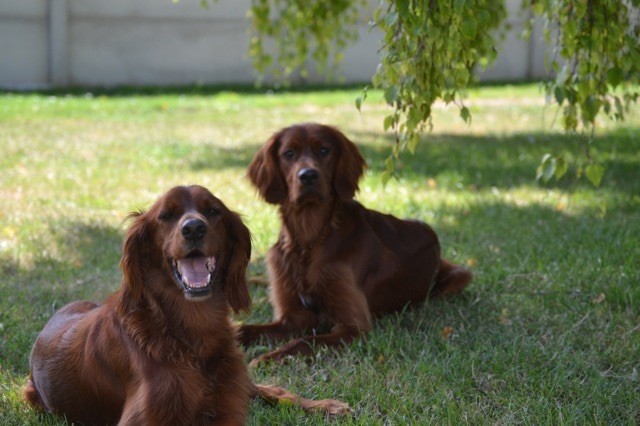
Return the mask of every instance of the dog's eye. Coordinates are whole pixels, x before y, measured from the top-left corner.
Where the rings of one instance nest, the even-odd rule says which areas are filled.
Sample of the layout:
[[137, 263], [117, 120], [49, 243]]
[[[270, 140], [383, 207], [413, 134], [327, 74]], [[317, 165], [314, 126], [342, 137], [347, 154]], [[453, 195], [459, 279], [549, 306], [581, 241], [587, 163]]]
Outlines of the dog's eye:
[[217, 216], [221, 214], [221, 211], [218, 209], [214, 207], [213, 207], [206, 210], [206, 215], [210, 217], [214, 217]]
[[329, 155], [330, 151], [331, 150], [327, 147], [322, 147], [320, 150], [320, 152], [321, 156], [326, 157]]
[[158, 217], [160, 220], [167, 221], [171, 220], [174, 216], [172, 212], [170, 211], [162, 211]]
[[294, 150], [290, 149], [286, 151], [281, 155], [287, 159], [292, 159], [295, 155], [295, 154]]

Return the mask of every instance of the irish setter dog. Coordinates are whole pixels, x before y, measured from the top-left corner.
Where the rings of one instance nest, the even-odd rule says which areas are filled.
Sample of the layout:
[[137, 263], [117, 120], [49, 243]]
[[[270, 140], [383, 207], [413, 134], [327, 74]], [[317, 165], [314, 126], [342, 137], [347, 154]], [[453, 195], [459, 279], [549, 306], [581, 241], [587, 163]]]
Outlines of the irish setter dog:
[[367, 209], [353, 199], [366, 163], [354, 144], [338, 130], [333, 127], [312, 123], [290, 126], [278, 132], [257, 152], [248, 169], [248, 177], [268, 203], [278, 205], [282, 226], [278, 240], [268, 252], [266, 260], [270, 279], [270, 298], [274, 311], [274, 323], [241, 325], [240, 337], [242, 344], [248, 345], [264, 336], [273, 340], [284, 340], [296, 336], [302, 336], [253, 360], [252, 365], [267, 360], [280, 360], [287, 355], [311, 354], [313, 343], [335, 346], [348, 342], [372, 329], [372, 317], [402, 309], [405, 305], [419, 303], [427, 298], [460, 292], [473, 279], [470, 272], [442, 258], [437, 234], [426, 224], [415, 220], [401, 220], [389, 215]]
[[249, 309], [250, 303], [245, 274], [251, 251], [250, 234], [238, 215], [231, 211], [205, 188], [198, 186], [181, 186], [169, 190], [145, 213], [132, 213], [133, 222], [125, 238], [121, 263], [123, 278], [121, 287], [101, 305], [86, 301], [79, 301], [66, 305], [53, 316], [37, 338], [30, 357], [31, 374], [24, 392], [25, 399], [38, 408], [65, 416], [68, 421], [95, 424], [217, 424], [242, 425], [246, 420], [250, 397], [259, 396], [273, 402], [289, 400], [308, 410], [318, 408], [335, 414], [347, 410], [347, 406], [333, 400], [309, 401], [276, 387], [252, 384], [236, 339], [236, 331], [229, 319], [230, 307], [235, 311]]

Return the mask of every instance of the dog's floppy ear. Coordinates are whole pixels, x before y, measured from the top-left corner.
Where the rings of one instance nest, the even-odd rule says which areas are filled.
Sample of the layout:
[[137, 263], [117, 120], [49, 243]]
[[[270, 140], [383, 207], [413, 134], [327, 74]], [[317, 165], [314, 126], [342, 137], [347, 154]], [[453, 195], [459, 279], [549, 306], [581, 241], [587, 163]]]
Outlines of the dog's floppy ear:
[[345, 135], [335, 128], [331, 128], [334, 139], [338, 146], [338, 159], [334, 176], [334, 188], [339, 198], [344, 201], [352, 200], [358, 188], [358, 183], [364, 171], [366, 163], [355, 144], [348, 139]]
[[285, 180], [279, 168], [277, 153], [280, 142], [281, 132], [273, 135], [265, 145], [257, 152], [249, 166], [247, 174], [253, 184], [267, 203], [278, 204], [286, 198], [287, 194], [287, 188]]
[[129, 213], [122, 223], [133, 218], [133, 222], [127, 231], [123, 245], [120, 266], [123, 272], [123, 289], [127, 293], [127, 297], [131, 303], [136, 303], [141, 300], [144, 284], [144, 270], [148, 267], [151, 256], [149, 249], [153, 244], [152, 226], [148, 218], [148, 214], [141, 211]]
[[230, 239], [233, 244], [230, 251], [231, 255], [226, 264], [224, 274], [222, 281], [222, 289], [226, 296], [229, 304], [236, 313], [242, 310], [248, 311], [251, 307], [251, 303], [246, 276], [251, 254], [251, 238], [249, 230], [243, 223], [239, 215], [234, 212], [230, 211], [224, 215], [223, 220]]

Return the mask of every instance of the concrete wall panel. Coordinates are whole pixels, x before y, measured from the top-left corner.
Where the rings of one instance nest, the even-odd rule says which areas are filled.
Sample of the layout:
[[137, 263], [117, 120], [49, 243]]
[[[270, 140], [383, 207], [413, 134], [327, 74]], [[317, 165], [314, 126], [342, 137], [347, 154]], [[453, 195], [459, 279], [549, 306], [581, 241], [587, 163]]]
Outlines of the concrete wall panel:
[[209, 7], [202, 7], [200, 0], [182, 0], [176, 1], [168, 0], [83, 0], [81, 1], [72, 1], [70, 9], [73, 16], [81, 18], [92, 17], [100, 17], [106, 19], [121, 18], [132, 19], [193, 19], [197, 20], [208, 19], [245, 21], [246, 13], [250, 6], [250, 0], [209, 0]]
[[[210, 8], [202, 9], [200, 0], [29, 0], [0, 0], [0, 87], [10, 87], [82, 85], [110, 86], [117, 85], [160, 85], [234, 83], [252, 83], [254, 75], [247, 53], [247, 13], [251, 0], [210, 0]], [[481, 80], [514, 80], [546, 76], [543, 57], [546, 47], [541, 41], [541, 26], [537, 25], [531, 39], [527, 42], [519, 38], [527, 18], [521, 11], [520, 0], [506, 0], [512, 28], [500, 47], [497, 61], [479, 76]], [[368, 24], [377, 0], [371, 0], [370, 5], [363, 13], [359, 28], [360, 39], [346, 50], [336, 76], [347, 82], [368, 82], [377, 68], [381, 36], [378, 29], [370, 30]], [[316, 75], [312, 65], [306, 81], [323, 82], [325, 77]]]
[[47, 84], [48, 80], [47, 53], [47, 27], [45, 19], [15, 18], [9, 20], [0, 18], [0, 76], [0, 85], [8, 83], [15, 87], [39, 87]]
[[221, 23], [193, 22], [188, 26], [171, 21], [160, 24], [150, 21], [118, 20], [102, 22], [94, 20], [83, 20], [73, 24], [71, 34], [71, 83], [77, 85], [160, 85], [194, 83], [226, 83], [252, 80], [251, 68], [246, 56], [244, 28], [238, 25]]
[[2, 0], [0, 3], [0, 20], [9, 20], [15, 18], [45, 18], [47, 15], [47, 0]]

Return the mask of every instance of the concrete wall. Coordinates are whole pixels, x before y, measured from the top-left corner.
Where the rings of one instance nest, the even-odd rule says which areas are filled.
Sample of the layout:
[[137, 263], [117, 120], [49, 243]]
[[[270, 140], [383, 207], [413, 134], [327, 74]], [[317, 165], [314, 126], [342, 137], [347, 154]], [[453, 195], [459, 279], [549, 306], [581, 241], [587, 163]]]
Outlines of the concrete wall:
[[46, 0], [24, 0], [18, 1], [0, 0], [0, 84], [8, 85], [42, 84], [49, 81], [48, 66], [48, 9]]
[[[0, 0], [0, 87], [27, 88], [62, 86], [169, 85], [191, 84], [252, 83], [254, 75], [247, 54], [248, 39], [246, 14], [251, 0], [219, 0], [207, 9], [200, 8], [200, 0], [181, 0], [175, 4], [172, 0]], [[528, 42], [519, 39], [526, 17], [519, 13], [519, 0], [507, 0], [511, 29], [502, 45], [497, 62], [480, 76], [484, 80], [518, 80], [544, 76], [543, 51], [539, 31]], [[363, 16], [359, 29], [360, 39], [346, 51], [340, 71], [346, 82], [367, 82], [376, 69], [380, 34], [367, 28], [368, 16]], [[322, 77], [310, 75], [310, 81], [322, 82]]]

